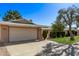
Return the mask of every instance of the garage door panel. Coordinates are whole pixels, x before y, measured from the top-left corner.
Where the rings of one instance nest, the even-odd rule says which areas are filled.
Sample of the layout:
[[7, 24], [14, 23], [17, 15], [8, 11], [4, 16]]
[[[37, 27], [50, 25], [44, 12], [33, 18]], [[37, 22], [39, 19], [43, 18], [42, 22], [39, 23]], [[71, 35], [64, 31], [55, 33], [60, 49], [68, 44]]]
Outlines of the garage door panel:
[[28, 40], [33, 40], [37, 39], [37, 29], [33, 29], [25, 28], [27, 29], [23, 28], [9, 28], [9, 40], [11, 41], [15, 41]]

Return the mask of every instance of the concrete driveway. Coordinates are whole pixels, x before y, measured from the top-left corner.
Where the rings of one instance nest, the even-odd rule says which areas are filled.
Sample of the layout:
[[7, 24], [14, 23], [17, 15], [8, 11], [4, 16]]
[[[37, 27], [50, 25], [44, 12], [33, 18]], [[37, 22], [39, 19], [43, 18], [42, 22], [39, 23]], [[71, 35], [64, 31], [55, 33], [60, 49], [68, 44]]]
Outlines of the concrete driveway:
[[5, 44], [0, 44], [0, 56], [9, 56], [9, 53], [4, 45]]
[[15, 56], [32, 56], [36, 54], [42, 50], [44, 48], [41, 48], [47, 44], [48, 43], [53, 41], [45, 40], [44, 41], [36, 42], [32, 42], [19, 44], [10, 45], [4, 46], [6, 47], [8, 52], [9, 52], [10, 55]]

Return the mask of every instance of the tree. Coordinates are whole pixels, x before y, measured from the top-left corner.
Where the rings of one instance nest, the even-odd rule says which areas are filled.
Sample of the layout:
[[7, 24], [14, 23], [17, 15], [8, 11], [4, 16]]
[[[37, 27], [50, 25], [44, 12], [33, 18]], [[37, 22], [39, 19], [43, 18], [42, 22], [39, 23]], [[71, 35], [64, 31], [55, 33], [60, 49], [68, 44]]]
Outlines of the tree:
[[77, 20], [76, 17], [79, 13], [79, 8], [78, 8], [73, 5], [73, 6], [66, 8], [60, 9], [58, 12], [57, 20], [63, 23], [64, 24], [66, 25], [64, 26], [69, 26], [69, 28], [70, 40], [74, 40], [74, 37], [72, 33], [72, 28], [71, 30], [72, 26], [72, 23], [73, 25], [76, 21]]
[[[60, 21], [56, 21], [53, 25], [52, 23], [52, 31], [54, 34], [53, 35], [57, 36], [57, 32], [61, 33], [61, 31], [62, 33], [65, 27]], [[59, 35], [60, 35], [60, 34], [59, 33]]]
[[76, 25], [78, 29], [79, 26], [79, 15], [76, 16], [76, 22], [77, 20]]
[[8, 10], [3, 17], [3, 21], [8, 21], [17, 19], [15, 20], [19, 19], [22, 19], [22, 17], [18, 11], [16, 10]]
[[52, 30], [55, 32], [63, 32], [64, 28], [64, 25], [60, 22], [56, 21], [53, 25], [52, 23]]

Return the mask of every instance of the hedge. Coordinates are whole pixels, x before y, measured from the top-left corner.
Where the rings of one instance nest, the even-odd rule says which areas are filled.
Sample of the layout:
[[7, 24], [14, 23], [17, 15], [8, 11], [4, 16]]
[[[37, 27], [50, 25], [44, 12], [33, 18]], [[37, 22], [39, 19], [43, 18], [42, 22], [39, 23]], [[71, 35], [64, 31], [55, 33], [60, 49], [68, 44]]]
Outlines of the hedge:
[[[65, 37], [66, 35], [66, 37], [70, 36], [69, 31], [66, 32], [68, 33], [62, 32], [50, 32], [50, 37], [52, 38], [61, 37]], [[74, 35], [75, 37], [77, 34], [77, 32], [76, 31], [72, 31], [72, 32]]]

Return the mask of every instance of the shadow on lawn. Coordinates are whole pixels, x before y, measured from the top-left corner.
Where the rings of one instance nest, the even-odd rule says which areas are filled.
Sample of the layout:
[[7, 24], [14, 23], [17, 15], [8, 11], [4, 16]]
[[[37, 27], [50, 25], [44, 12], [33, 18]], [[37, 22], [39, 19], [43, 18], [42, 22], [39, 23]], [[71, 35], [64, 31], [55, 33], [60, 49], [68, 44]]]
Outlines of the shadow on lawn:
[[79, 56], [79, 50], [78, 52], [79, 48], [77, 47], [79, 44], [75, 44], [71, 45], [72, 44], [68, 45], [60, 44], [55, 44], [49, 43], [44, 47], [43, 46], [44, 50], [43, 50], [39, 53], [36, 54], [36, 56]]

